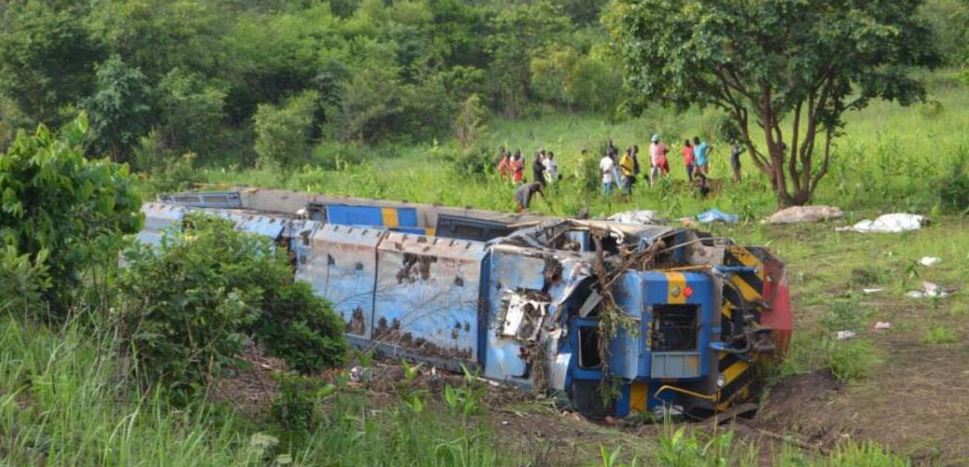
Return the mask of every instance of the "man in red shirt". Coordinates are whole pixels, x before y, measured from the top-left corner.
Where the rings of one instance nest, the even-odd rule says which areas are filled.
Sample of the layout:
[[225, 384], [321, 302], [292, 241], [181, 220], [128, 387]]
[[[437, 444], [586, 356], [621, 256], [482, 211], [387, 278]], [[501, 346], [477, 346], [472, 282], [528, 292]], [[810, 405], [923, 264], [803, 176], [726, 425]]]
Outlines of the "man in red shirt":
[[684, 142], [684, 146], [682, 150], [683, 161], [686, 168], [687, 173], [689, 181], [693, 181], [694, 167], [694, 156], [693, 147], [688, 139]]

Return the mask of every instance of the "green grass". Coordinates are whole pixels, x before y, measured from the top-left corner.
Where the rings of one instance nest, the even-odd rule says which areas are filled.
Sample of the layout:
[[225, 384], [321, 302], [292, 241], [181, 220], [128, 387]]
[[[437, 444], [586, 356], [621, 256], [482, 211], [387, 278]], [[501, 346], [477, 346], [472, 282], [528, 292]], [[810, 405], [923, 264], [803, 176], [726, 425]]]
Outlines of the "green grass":
[[957, 331], [950, 328], [939, 326], [935, 326], [925, 332], [922, 339], [925, 344], [934, 345], [953, 344], [959, 342], [959, 337]]

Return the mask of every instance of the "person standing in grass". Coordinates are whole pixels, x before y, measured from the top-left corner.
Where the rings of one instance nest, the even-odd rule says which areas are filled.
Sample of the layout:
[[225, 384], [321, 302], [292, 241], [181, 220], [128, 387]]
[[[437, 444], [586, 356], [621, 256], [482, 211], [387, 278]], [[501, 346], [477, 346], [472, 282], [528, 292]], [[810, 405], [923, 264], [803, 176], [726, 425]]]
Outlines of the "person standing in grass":
[[497, 165], [497, 170], [501, 180], [504, 181], [511, 181], [513, 172], [511, 162], [511, 155], [502, 148], [501, 155]]
[[608, 151], [603, 156], [599, 163], [602, 186], [604, 195], [609, 195], [611, 191], [612, 185], [615, 182], [614, 177], [616, 167], [613, 159], [609, 157]]
[[651, 166], [649, 180], [651, 185], [655, 184], [658, 178], [661, 173], [668, 173], [668, 161], [665, 155], [668, 151], [665, 145], [661, 143], [660, 138], [658, 134], [654, 134], [651, 139], [650, 150], [650, 158]]
[[684, 141], [684, 146], [681, 151], [681, 152], [688, 177], [688, 181], [692, 182], [694, 174], [694, 149], [689, 139]]
[[523, 185], [516, 190], [515, 197], [517, 204], [517, 208], [516, 212], [521, 213], [528, 209], [533, 196], [536, 192], [544, 197], [542, 183], [538, 182], [532, 182]]
[[739, 183], [741, 180], [741, 167], [740, 156], [745, 150], [738, 142], [734, 141], [731, 146], [730, 155], [730, 162], [733, 173], [734, 181]]
[[545, 151], [546, 150], [542, 149], [537, 152], [532, 166], [533, 174], [533, 182], [537, 182], [543, 185], [543, 187], [546, 182], [545, 175], [545, 164], [544, 166], [545, 158]]
[[628, 148], [624, 153], [620, 160], [619, 165], [621, 173], [623, 177], [622, 186], [622, 192], [626, 194], [631, 194], [632, 186], [635, 179], [635, 173], [634, 171], [635, 167], [632, 154], [632, 148]]
[[549, 151], [544, 163], [545, 167], [545, 171], [544, 172], [548, 183], [554, 183], [558, 178], [558, 170], [557, 163], [554, 158], [554, 153], [551, 151]]
[[706, 178], [709, 173], [709, 154], [712, 148], [705, 142], [701, 142], [700, 137], [694, 137], [693, 141], [694, 143], [694, 154], [695, 168], [694, 172], [697, 174], [702, 174]]
[[524, 166], [525, 162], [520, 149], [517, 149], [515, 155], [511, 158], [512, 180], [516, 185], [523, 183], [524, 179]]

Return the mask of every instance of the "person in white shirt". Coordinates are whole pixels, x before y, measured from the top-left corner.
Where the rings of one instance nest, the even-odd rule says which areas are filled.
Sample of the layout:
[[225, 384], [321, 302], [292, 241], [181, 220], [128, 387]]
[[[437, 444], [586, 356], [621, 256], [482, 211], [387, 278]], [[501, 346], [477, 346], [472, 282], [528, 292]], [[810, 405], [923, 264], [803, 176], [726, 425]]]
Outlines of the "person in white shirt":
[[544, 162], [545, 168], [544, 173], [548, 183], [554, 183], [558, 178], [558, 170], [557, 163], [554, 158], [554, 152], [549, 151], [546, 158]]
[[616, 167], [614, 160], [607, 155], [603, 156], [599, 163], [600, 172], [602, 176], [602, 180], [603, 194], [606, 195], [610, 194], [612, 186], [614, 182], [614, 176]]

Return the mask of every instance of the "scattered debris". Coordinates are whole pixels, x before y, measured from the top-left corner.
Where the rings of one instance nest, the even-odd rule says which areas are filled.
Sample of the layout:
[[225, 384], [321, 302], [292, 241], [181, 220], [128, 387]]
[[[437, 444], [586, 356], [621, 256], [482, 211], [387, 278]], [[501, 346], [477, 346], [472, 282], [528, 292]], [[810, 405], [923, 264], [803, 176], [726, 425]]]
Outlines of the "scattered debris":
[[956, 290], [951, 288], [946, 289], [934, 283], [926, 281], [923, 281], [923, 285], [921, 290], [911, 291], [906, 294], [907, 297], [916, 299], [925, 297], [934, 298], [938, 298], [945, 297]]
[[698, 221], [703, 224], [719, 221], [727, 223], [737, 223], [739, 219], [738, 215], [726, 213], [715, 208], [713, 208], [696, 215]]
[[871, 294], [878, 293], [884, 291], [884, 289], [882, 288], [863, 288], [862, 291], [866, 294]]
[[616, 213], [608, 217], [607, 220], [621, 223], [632, 224], [643, 224], [648, 225], [665, 224], [669, 221], [661, 217], [657, 211], [649, 210], [635, 210]]
[[941, 258], [935, 257], [925, 256], [927, 257], [923, 257], [919, 260], [919, 264], [923, 266], [929, 267], [939, 263], [941, 260]]
[[880, 216], [874, 220], [863, 220], [849, 227], [840, 227], [835, 230], [840, 231], [850, 231], [862, 233], [868, 233], [872, 232], [883, 233], [897, 233], [907, 231], [919, 230], [926, 221], [925, 216], [905, 213], [893, 213]]
[[873, 327], [873, 328], [877, 330], [881, 330], [890, 329], [891, 327], [891, 322], [887, 322], [877, 321]]
[[363, 382], [365, 383], [371, 381], [373, 376], [373, 369], [368, 367], [355, 366], [350, 369], [350, 381], [354, 383]]
[[841, 218], [845, 215], [840, 208], [829, 206], [794, 206], [776, 212], [764, 220], [763, 222], [771, 224], [784, 224], [825, 221], [831, 219]]
[[839, 340], [845, 340], [850, 339], [856, 337], [856, 332], [848, 330], [841, 330], [843, 331], [838, 331], [837, 334], [836, 338]]

